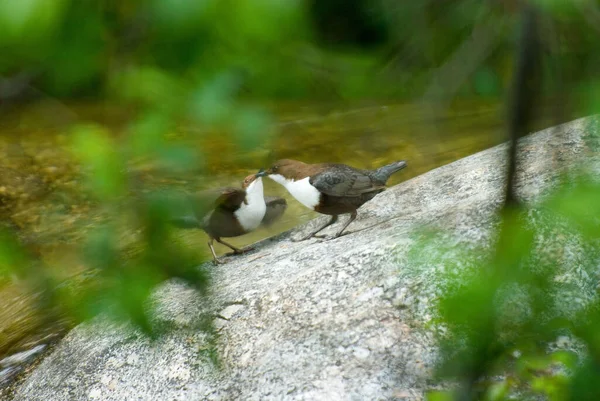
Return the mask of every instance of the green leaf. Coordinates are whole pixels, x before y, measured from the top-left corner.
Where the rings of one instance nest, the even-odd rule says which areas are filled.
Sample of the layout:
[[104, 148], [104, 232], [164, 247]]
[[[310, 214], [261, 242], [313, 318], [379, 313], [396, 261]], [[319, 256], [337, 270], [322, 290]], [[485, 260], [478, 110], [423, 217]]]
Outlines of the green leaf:
[[264, 110], [256, 108], [243, 108], [238, 111], [236, 119], [236, 133], [242, 147], [246, 149], [252, 149], [265, 144], [265, 140], [269, 137], [269, 131], [271, 120], [269, 115]]
[[485, 396], [485, 400], [490, 401], [500, 401], [506, 398], [509, 388], [507, 381], [503, 381], [498, 383], [494, 383], [490, 385], [487, 392]]
[[157, 23], [161, 24], [170, 30], [171, 35], [175, 34], [180, 31], [187, 31], [198, 27], [198, 25], [204, 22], [203, 18], [208, 10], [213, 7], [214, 0], [171, 0], [167, 1], [161, 0], [153, 0], [151, 4], [153, 15]]
[[234, 73], [222, 73], [211, 80], [203, 86], [192, 96], [190, 112], [192, 117], [208, 125], [226, 122], [234, 113], [234, 97], [239, 87], [240, 79], [238, 75]]
[[453, 401], [454, 397], [450, 391], [431, 391], [426, 393], [426, 400], [429, 401]]
[[20, 0], [16, 1], [0, 1], [0, 43], [4, 44], [8, 42], [19, 44], [26, 42], [44, 39], [52, 35], [62, 20], [68, 1], [64, 0]]
[[597, 208], [600, 203], [600, 186], [592, 180], [582, 178], [578, 180], [574, 180], [571, 185], [565, 187], [555, 192], [555, 194], [547, 200], [546, 205], [550, 211], [566, 218], [576, 229], [580, 230], [591, 238], [598, 238], [600, 235], [600, 220], [597, 215]]
[[147, 335], [154, 338], [155, 333], [151, 325], [147, 308], [147, 302], [150, 295], [155, 286], [162, 281], [165, 277], [160, 274], [155, 266], [147, 265], [136, 265], [124, 270], [119, 277], [115, 295], [117, 317], [129, 319]]
[[23, 275], [25, 269], [29, 262], [27, 255], [22, 248], [13, 234], [3, 230], [0, 233], [0, 277], [6, 277], [14, 274]]
[[123, 173], [123, 167], [118, 153], [114, 141], [106, 130], [98, 126], [90, 125], [76, 127], [73, 133], [73, 151], [82, 163], [85, 168], [91, 170], [87, 177], [93, 192], [98, 198], [105, 200], [111, 200], [118, 196], [123, 195], [125, 187], [125, 181]]
[[149, 156], [154, 154], [164, 147], [165, 141], [165, 135], [170, 125], [170, 121], [168, 117], [161, 113], [155, 112], [149, 112], [139, 118], [129, 126], [129, 137], [131, 154], [135, 157], [140, 157]]
[[557, 351], [553, 353], [552, 352], [551, 357], [552, 361], [561, 363], [565, 366], [569, 368], [574, 368], [578, 360], [578, 358], [576, 354], [572, 352], [568, 351]]
[[483, 96], [494, 96], [499, 94], [500, 90], [500, 82], [499, 78], [495, 72], [491, 68], [487, 67], [484, 67], [476, 71], [474, 79], [474, 84], [476, 93]]
[[178, 80], [176, 76], [168, 73], [154, 66], [135, 66], [127, 69], [115, 75], [111, 83], [114, 91], [126, 100], [133, 102], [138, 102], [155, 110], [159, 110], [166, 113], [174, 113], [178, 112], [186, 98], [183, 84]]
[[116, 232], [110, 227], [104, 226], [98, 228], [91, 232], [84, 248], [86, 259], [90, 265], [96, 268], [105, 270], [116, 269], [120, 268], [115, 240], [116, 236]]

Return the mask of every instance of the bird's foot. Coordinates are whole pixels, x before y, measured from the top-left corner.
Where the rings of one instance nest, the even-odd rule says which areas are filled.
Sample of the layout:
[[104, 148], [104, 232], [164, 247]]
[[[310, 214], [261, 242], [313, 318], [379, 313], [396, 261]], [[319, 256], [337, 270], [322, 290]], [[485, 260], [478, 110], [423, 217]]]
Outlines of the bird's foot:
[[246, 247], [248, 248], [238, 249], [237, 249], [232, 252], [225, 254], [227, 256], [239, 255], [247, 253], [252, 251], [256, 249], [253, 247]]
[[213, 260], [213, 264], [216, 266], [224, 264], [225, 264], [227, 263], [219, 259], [215, 258]]
[[295, 242], [300, 242], [308, 240], [314, 237], [318, 237], [315, 234], [311, 233], [307, 235], [303, 237], [302, 237], [299, 239], [293, 239], [290, 241]]
[[339, 232], [332, 236], [322, 235], [315, 235], [315, 238], [318, 238], [328, 241], [336, 239], [340, 237], [347, 236], [345, 235], [352, 234], [349, 232]]
[[350, 232], [339, 232], [335, 234], [332, 238], [333, 239], [334, 239], [350, 234]]

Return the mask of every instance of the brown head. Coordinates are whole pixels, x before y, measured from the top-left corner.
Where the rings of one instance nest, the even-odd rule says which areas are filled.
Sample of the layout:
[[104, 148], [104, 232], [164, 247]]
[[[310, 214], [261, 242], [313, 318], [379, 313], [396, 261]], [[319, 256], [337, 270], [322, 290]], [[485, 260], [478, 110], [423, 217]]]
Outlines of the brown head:
[[[258, 173], [247, 176], [242, 183], [242, 188], [247, 191], [248, 191], [250, 187], [260, 189], [261, 193], [262, 191], [262, 177], [266, 176], [265, 170], [261, 169]], [[259, 184], [261, 185], [252, 185], [253, 183]]]
[[243, 189], [247, 189], [250, 185], [253, 182], [258, 178], [257, 175], [258, 174], [252, 174], [245, 177], [245, 178], [242, 183], [242, 187]]
[[265, 174], [270, 176], [277, 175], [283, 176], [284, 178], [296, 180], [304, 178], [311, 175], [312, 170], [310, 165], [299, 161], [288, 159], [282, 159], [275, 162], [270, 168], [266, 170]]

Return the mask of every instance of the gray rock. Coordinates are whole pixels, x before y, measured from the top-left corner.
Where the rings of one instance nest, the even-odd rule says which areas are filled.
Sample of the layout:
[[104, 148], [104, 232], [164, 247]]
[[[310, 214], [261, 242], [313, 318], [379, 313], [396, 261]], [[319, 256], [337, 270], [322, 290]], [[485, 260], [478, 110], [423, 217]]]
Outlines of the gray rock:
[[42, 351], [46, 348], [46, 345], [42, 344], [36, 346], [29, 350], [17, 353], [0, 360], [0, 367], [6, 368], [12, 366], [21, 364], [29, 360]]
[[[0, 360], [0, 389], [4, 386], [8, 385], [25, 367], [29, 363], [35, 360], [36, 357], [46, 348], [46, 344], [40, 344], [28, 350], [13, 354]], [[2, 396], [2, 390], [0, 390], [0, 396]]]
[[[491, 245], [497, 223], [495, 212], [502, 202], [506, 148], [504, 144], [447, 165], [389, 189], [359, 210], [359, 219], [349, 227], [349, 234], [331, 241], [293, 242], [289, 239], [324, 222], [325, 216], [293, 231], [259, 243], [257, 251], [241, 257], [230, 258], [228, 264], [214, 268], [213, 296], [210, 303], [177, 281], [169, 282], [156, 291], [157, 320], [170, 323], [176, 329], [153, 343], [127, 327], [110, 325], [101, 318], [73, 329], [15, 391], [14, 400], [208, 400], [423, 400], [437, 355], [431, 321], [436, 300], [452, 284], [441, 279], [441, 272], [459, 274], [477, 267], [460, 258], [466, 251]], [[519, 196], [532, 203], [557, 182], [561, 166], [575, 166], [581, 159], [598, 160], [598, 153], [591, 154], [585, 138], [594, 119], [582, 119], [524, 138], [519, 147], [524, 163], [519, 171]], [[203, 312], [222, 320], [217, 341], [222, 368], [214, 368], [206, 351], [211, 338], [197, 328]], [[584, 289], [577, 295], [584, 302], [592, 297], [585, 284], [597, 281], [597, 276], [565, 272], [567, 281], [577, 279]], [[423, 229], [443, 229], [439, 239], [427, 242]], [[331, 234], [339, 227], [333, 227], [324, 233]], [[578, 244], [567, 243], [573, 252]]]

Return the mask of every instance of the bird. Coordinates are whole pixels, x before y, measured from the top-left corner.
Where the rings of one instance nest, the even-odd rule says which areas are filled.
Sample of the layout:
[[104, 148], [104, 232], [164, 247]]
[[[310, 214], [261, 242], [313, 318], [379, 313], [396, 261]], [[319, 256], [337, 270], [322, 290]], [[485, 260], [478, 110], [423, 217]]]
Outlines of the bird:
[[287, 207], [287, 203], [284, 198], [276, 197], [264, 197], [262, 178], [265, 174], [263, 170], [248, 176], [243, 180], [242, 188], [226, 187], [203, 192], [186, 197], [194, 212], [190, 215], [176, 216], [171, 219], [171, 223], [176, 227], [185, 229], [194, 228], [202, 229], [209, 237], [208, 245], [212, 254], [214, 264], [224, 264], [216, 255], [213, 244], [216, 241], [232, 249], [234, 254], [241, 254], [253, 250], [251, 247], [240, 249], [224, 241], [222, 237], [230, 238], [240, 236], [256, 230], [260, 226], [270, 226], [283, 215]]
[[351, 214], [349, 219], [333, 238], [339, 237], [352, 221], [356, 220], [358, 208], [384, 190], [387, 181], [391, 175], [407, 166], [406, 161], [397, 161], [374, 170], [367, 170], [359, 169], [343, 164], [330, 163], [308, 164], [300, 161], [282, 158], [264, 172], [269, 178], [285, 187], [294, 198], [305, 206], [319, 213], [333, 216], [327, 223], [315, 231], [300, 239], [301, 241], [309, 239], [338, 220], [338, 216], [342, 214]]

